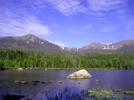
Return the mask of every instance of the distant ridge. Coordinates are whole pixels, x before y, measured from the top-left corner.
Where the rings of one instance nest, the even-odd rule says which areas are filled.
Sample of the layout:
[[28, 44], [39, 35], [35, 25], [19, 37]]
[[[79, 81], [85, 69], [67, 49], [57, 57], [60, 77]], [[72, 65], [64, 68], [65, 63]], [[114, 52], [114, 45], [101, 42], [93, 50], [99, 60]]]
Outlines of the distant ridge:
[[14, 49], [27, 50], [36, 51], [51, 52], [55, 53], [58, 52], [71, 52], [88, 53], [134, 53], [134, 39], [130, 40], [126, 40], [112, 43], [108, 44], [96, 42], [94, 42], [86, 46], [84, 46], [80, 48], [77, 48], [73, 47], [75, 48], [62, 47], [54, 43], [50, 42], [49, 41], [38, 37], [32, 34], [26, 34], [28, 35], [20, 36], [11, 36], [1, 37], [0, 40], [0, 49]]

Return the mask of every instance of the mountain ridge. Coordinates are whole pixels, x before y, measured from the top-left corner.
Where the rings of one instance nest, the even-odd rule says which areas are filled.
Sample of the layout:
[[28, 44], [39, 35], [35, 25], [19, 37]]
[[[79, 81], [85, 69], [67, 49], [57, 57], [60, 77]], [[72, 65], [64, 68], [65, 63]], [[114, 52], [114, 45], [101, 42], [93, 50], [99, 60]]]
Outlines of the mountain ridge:
[[61, 47], [54, 45], [56, 44], [53, 44], [46, 40], [38, 37], [32, 34], [26, 34], [28, 35], [20, 36], [8, 36], [0, 38], [0, 46], [1, 48], [14, 49], [21, 49], [26, 50], [24, 49], [29, 50], [35, 50], [39, 51], [37, 50], [41, 51], [46, 50], [46, 51], [53, 50], [53, 51], [55, 50], [59, 50], [60, 48]]
[[[74, 48], [76, 47], [71, 48], [67, 47], [62, 47], [57, 44], [53, 43], [49, 41], [38, 37], [32, 34], [25, 34], [27, 35], [19, 36], [11, 36], [1, 37], [0, 40], [0, 48], [3, 49], [16, 49], [29, 50], [44, 51], [51, 52], [49, 51], [54, 52], [59, 52], [63, 51], [72, 52], [84, 52], [88, 53], [86, 52], [92, 53], [90, 52], [99, 53], [134, 53], [134, 39], [128, 40], [118, 41], [120, 42], [106, 43], [94, 42], [80, 48]], [[129, 50], [126, 49], [129, 48]]]

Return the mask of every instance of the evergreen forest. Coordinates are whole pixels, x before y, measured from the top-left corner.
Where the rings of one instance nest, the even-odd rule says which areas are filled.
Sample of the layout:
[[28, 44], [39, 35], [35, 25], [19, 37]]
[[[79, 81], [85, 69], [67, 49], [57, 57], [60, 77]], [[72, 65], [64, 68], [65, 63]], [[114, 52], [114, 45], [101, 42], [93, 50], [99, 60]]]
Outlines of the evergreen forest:
[[81, 68], [90, 69], [134, 69], [134, 54], [103, 54], [85, 55], [68, 55], [52, 54], [40, 53], [42, 52], [37, 53], [31, 52], [32, 51], [26, 52], [18, 50], [0, 50], [0, 70], [9, 70], [21, 68], [26, 69], [83, 69]]

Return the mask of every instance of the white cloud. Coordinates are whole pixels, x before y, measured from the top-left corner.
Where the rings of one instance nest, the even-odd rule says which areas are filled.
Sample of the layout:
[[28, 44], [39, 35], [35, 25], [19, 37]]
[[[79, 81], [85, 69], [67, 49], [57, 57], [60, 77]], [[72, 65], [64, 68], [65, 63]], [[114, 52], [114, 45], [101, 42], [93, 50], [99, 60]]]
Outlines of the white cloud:
[[81, 5], [81, 1], [79, 0], [47, 0], [47, 3], [48, 1], [51, 5], [55, 6], [53, 7], [55, 8], [59, 11], [67, 16], [69, 16], [73, 14], [75, 14], [79, 12], [85, 12], [86, 10], [86, 8]]
[[112, 30], [112, 28], [104, 28], [100, 30], [98, 31], [100, 32], [111, 32]]
[[91, 25], [86, 25], [85, 28], [91, 28], [93, 26]]
[[126, 29], [131, 30], [133, 30], [134, 28], [134, 19], [129, 19], [127, 23], [126, 24]]
[[7, 9], [0, 17], [0, 19], [4, 19], [2, 20], [0, 20], [0, 32], [3, 33], [5, 34], [3, 35], [22, 35], [30, 33], [32, 34], [46, 36], [50, 35], [52, 32], [50, 31], [49, 27], [41, 23], [41, 22], [38, 18], [33, 15], [31, 15], [26, 12], [25, 13], [23, 16], [23, 18], [21, 14], [19, 14], [19, 12], [14, 14], [14, 13]]
[[89, 0], [88, 2], [91, 10], [96, 11], [105, 11], [113, 9], [120, 7], [120, 5], [119, 4], [123, 1], [119, 0]]
[[80, 41], [77, 41], [78, 44], [83, 45], [84, 43]]
[[[87, 14], [93, 16], [95, 16], [97, 13], [97, 17], [98, 15], [100, 16], [104, 16], [105, 14], [101, 11], [107, 11], [114, 10], [116, 11], [117, 9], [122, 7], [123, 5], [124, 3], [125, 5], [126, 0], [121, 1], [123, 0], [44, 0], [48, 3], [53, 6], [53, 8], [57, 9], [60, 12], [67, 16], [70, 16], [78, 13], [82, 13]], [[122, 13], [124, 13], [120, 11], [119, 14]], [[111, 13], [113, 13], [112, 11]]]
[[66, 47], [66, 45], [62, 43], [55, 41], [48, 41], [52, 43], [53, 43], [62, 47]]
[[27, 10], [31, 9], [31, 11], [33, 11], [35, 13], [40, 11], [40, 9], [45, 9], [46, 5], [44, 1], [45, 0], [20, 0], [19, 2], [21, 3], [25, 10], [26, 8]]

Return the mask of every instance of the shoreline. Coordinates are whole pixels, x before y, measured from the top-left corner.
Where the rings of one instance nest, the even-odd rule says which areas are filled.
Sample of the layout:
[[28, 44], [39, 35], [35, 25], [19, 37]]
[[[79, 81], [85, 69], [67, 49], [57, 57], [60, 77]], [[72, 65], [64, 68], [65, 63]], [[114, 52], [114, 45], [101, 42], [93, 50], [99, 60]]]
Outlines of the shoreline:
[[122, 69], [108, 68], [46, 68], [48, 69], [44, 68], [36, 68], [32, 69], [32, 68], [27, 69], [23, 69], [19, 70], [19, 68], [15, 68], [13, 69], [8, 69], [0, 70], [0, 71], [13, 70], [19, 71], [23, 70], [21, 71], [26, 70], [45, 70], [43, 71], [52, 70], [56, 70], [54, 71], [59, 70], [79, 70], [83, 69], [88, 70], [97, 70], [95, 71], [100, 70], [134, 70], [134, 69]]

